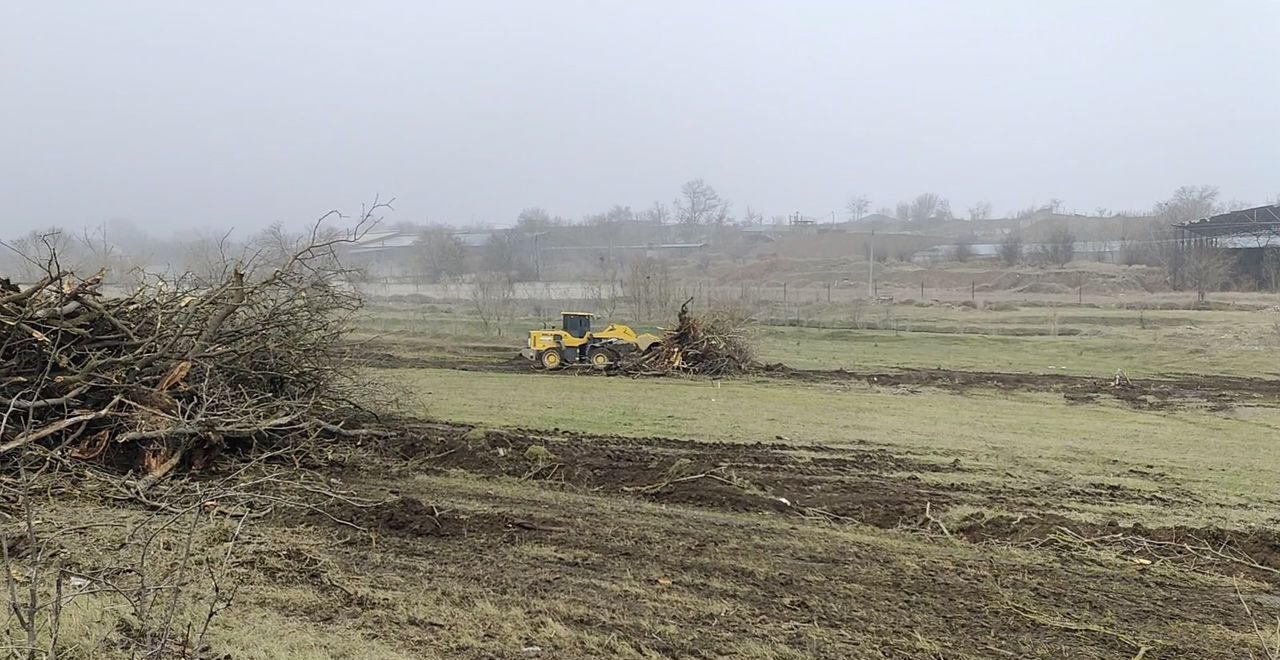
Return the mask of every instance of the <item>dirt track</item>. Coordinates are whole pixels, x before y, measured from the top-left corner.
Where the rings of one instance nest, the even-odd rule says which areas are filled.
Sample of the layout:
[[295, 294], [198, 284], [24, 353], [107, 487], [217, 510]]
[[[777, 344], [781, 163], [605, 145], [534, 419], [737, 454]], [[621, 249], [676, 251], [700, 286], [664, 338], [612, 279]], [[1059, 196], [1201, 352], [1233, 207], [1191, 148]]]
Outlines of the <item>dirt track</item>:
[[[921, 387], [957, 391], [988, 389], [1061, 393], [1069, 402], [1090, 403], [1116, 399], [1134, 407], [1148, 409], [1170, 409], [1195, 407], [1219, 410], [1241, 405], [1280, 406], [1280, 380], [1217, 375], [1180, 375], [1158, 378], [1130, 378], [1121, 372], [1104, 378], [1066, 374], [1041, 374], [906, 368], [870, 371], [796, 369], [782, 364], [760, 365], [751, 375], [760, 378], [821, 384], [858, 383], [896, 389]], [[451, 356], [432, 358], [399, 355], [388, 347], [375, 345], [362, 348], [360, 356], [372, 366], [384, 368], [426, 368], [505, 373], [541, 374], [548, 376], [581, 375], [620, 375], [583, 366], [549, 372], [535, 369], [530, 362], [508, 351], [489, 350], [475, 359], [463, 359]]]
[[821, 383], [859, 381], [886, 387], [929, 387], [953, 390], [986, 388], [1016, 391], [1060, 392], [1070, 401], [1084, 403], [1107, 397], [1118, 399], [1136, 407], [1159, 408], [1194, 406], [1224, 408], [1239, 404], [1280, 405], [1280, 380], [1214, 375], [1190, 375], [1161, 378], [1130, 378], [1122, 373], [1107, 378], [1062, 374], [1031, 374], [964, 371], [941, 369], [902, 369], [878, 372], [858, 372], [842, 370], [802, 370], [775, 364], [762, 367], [760, 372], [774, 378]]

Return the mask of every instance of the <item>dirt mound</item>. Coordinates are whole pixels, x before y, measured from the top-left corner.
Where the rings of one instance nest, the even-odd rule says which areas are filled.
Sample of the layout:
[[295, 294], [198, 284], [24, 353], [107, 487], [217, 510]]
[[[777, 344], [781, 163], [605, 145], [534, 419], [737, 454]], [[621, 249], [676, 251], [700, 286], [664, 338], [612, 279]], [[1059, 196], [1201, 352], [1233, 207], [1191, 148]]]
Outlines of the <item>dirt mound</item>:
[[336, 519], [367, 530], [400, 535], [424, 536], [439, 535], [443, 532], [445, 522], [441, 518], [441, 511], [413, 497], [401, 497], [367, 507], [341, 503], [332, 506], [326, 513]]
[[1070, 288], [1064, 285], [1052, 282], [1033, 282], [1014, 289], [1015, 292], [1025, 294], [1067, 294], [1073, 292]]

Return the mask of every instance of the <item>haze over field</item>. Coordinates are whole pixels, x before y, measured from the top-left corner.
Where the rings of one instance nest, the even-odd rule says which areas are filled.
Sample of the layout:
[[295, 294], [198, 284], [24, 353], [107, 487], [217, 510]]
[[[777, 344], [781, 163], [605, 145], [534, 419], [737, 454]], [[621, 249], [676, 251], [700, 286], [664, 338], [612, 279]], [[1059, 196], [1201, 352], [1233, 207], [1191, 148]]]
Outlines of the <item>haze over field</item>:
[[1280, 4], [1264, 0], [1084, 2], [725, 2], [306, 3], [177, 4], [164, 2], [10, 3], [0, 13], [0, 191], [4, 236], [54, 224], [74, 228], [124, 216], [158, 234], [186, 225], [257, 229], [275, 221], [301, 222], [329, 208], [354, 209], [377, 193], [398, 199], [393, 220], [509, 224], [523, 207], [540, 206], [572, 219], [620, 203], [642, 208], [656, 200], [669, 202], [689, 178], [704, 177], [742, 213], [748, 204], [765, 215], [839, 213], [852, 193], [869, 195], [875, 209], [929, 190], [948, 196], [957, 210], [989, 198], [998, 214], [1057, 197], [1078, 210], [1146, 208], [1180, 184], [1217, 184], [1225, 197], [1260, 202], [1280, 192], [1273, 165], [1280, 148], [1280, 99], [1275, 72]]

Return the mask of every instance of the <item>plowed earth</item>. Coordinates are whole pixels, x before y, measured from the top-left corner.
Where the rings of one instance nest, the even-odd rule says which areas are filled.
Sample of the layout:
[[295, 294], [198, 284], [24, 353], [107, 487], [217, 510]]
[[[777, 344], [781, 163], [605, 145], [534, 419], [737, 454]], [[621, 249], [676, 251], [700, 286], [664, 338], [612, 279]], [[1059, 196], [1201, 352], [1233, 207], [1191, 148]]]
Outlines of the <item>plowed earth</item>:
[[[410, 597], [442, 580], [471, 579], [491, 602], [555, 619], [576, 635], [609, 637], [616, 657], [975, 658], [1001, 657], [1162, 658], [1240, 658], [1257, 648], [1251, 621], [1275, 621], [1280, 580], [1280, 540], [1273, 531], [1143, 527], [1092, 523], [1045, 511], [1045, 503], [1147, 502], [1150, 494], [1109, 486], [1044, 491], [975, 486], [960, 462], [940, 463], [869, 446], [734, 445], [668, 439], [605, 437], [530, 430], [487, 431], [443, 424], [418, 423], [355, 460], [328, 467], [363, 496], [382, 499], [371, 507], [338, 507], [303, 521], [276, 521], [287, 528], [302, 524], [333, 535], [327, 551], [337, 574], [350, 585], [377, 584], [384, 601]], [[528, 641], [538, 652], [513, 649], [509, 655], [459, 647], [441, 657], [597, 657], [601, 650], [572, 636]], [[430, 622], [397, 627], [397, 634], [421, 648], [447, 648], [449, 626]], [[339, 613], [370, 606], [358, 587], [349, 586], [329, 595]], [[949, 510], [994, 502], [1013, 514], [948, 516]]]

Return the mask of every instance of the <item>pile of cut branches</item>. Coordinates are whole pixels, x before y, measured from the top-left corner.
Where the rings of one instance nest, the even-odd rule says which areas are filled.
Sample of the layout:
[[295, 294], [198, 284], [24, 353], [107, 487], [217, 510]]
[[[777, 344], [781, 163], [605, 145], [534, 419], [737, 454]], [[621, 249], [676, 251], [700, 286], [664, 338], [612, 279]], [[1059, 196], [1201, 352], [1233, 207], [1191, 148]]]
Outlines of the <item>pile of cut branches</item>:
[[636, 355], [621, 365], [623, 372], [639, 375], [693, 374], [719, 377], [740, 374], [750, 370], [755, 364], [754, 350], [745, 336], [745, 319], [726, 312], [714, 312], [702, 317], [694, 316], [689, 310], [691, 298], [681, 306], [675, 327], [665, 332], [661, 340], [642, 353]]
[[200, 468], [229, 445], [271, 447], [308, 438], [357, 434], [346, 426], [359, 413], [357, 367], [344, 347], [349, 320], [361, 303], [336, 257], [335, 247], [354, 239], [370, 221], [367, 213], [353, 233], [325, 236], [318, 225], [291, 252], [267, 264], [253, 259], [228, 263], [225, 277], [211, 283], [188, 275], [167, 278], [145, 277], [131, 292], [109, 295], [103, 288], [103, 273], [83, 279], [61, 267], [54, 253], [41, 266], [45, 276], [30, 285], [19, 286], [0, 278], [0, 463], [12, 464], [17, 457], [39, 450], [44, 456], [97, 461], [140, 473], [140, 485], [150, 485], [180, 467]]

